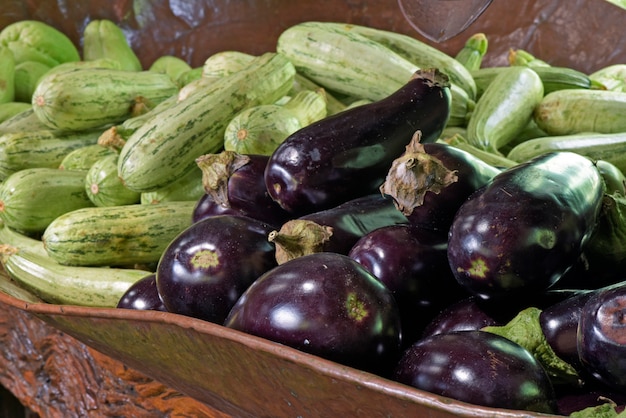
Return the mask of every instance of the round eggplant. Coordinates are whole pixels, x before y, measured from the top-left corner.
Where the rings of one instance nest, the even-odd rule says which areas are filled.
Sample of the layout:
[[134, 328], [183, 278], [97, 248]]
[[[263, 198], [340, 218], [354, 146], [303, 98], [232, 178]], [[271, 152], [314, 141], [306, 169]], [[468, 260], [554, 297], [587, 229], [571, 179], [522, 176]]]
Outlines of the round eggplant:
[[456, 214], [449, 232], [448, 249], [448, 260], [458, 282], [471, 292], [485, 298], [535, 293], [543, 291], [554, 284], [571, 268], [581, 255], [584, 246], [594, 231], [602, 202], [604, 184], [600, 173], [588, 158], [571, 152], [556, 152], [545, 154], [501, 172], [488, 184], [471, 195], [461, 206]]
[[278, 266], [267, 272], [254, 282], [239, 299], [224, 322], [225, 326], [268, 339], [346, 365], [381, 374], [388, 372], [398, 359], [401, 341], [401, 328], [399, 312], [392, 293], [362, 266], [347, 256], [328, 252], [322, 252], [299, 257]]
[[585, 370], [609, 387], [622, 392], [626, 391], [626, 282], [621, 282], [596, 291], [583, 306], [578, 324], [577, 343], [579, 358]]
[[395, 380], [422, 390], [477, 405], [500, 408], [548, 413], [554, 413], [556, 409], [555, 393], [549, 378], [543, 368], [527, 350], [515, 343], [501, 336], [481, 331], [456, 331], [448, 333], [434, 335], [420, 340], [405, 351], [398, 364], [394, 374]]
[[166, 311], [166, 309], [162, 299], [159, 294], [156, 284], [156, 274], [152, 273], [143, 278], [131, 285], [128, 289], [122, 296], [117, 304], [117, 308], [140, 310], [147, 310]]
[[379, 101], [348, 109], [308, 125], [288, 137], [271, 155], [264, 174], [265, 184], [270, 195], [281, 207], [297, 216], [330, 208], [357, 197], [377, 192], [393, 160], [400, 156], [416, 131], [421, 130], [423, 142], [435, 142], [449, 118], [451, 97], [448, 78], [437, 70], [419, 70], [408, 83], [386, 98]]
[[166, 308], [170, 312], [194, 317], [216, 323], [222, 323], [239, 297], [255, 279], [276, 265], [274, 254], [275, 248], [266, 238], [272, 227], [255, 219], [243, 216], [217, 215], [194, 223], [175, 238], [164, 251], [157, 267], [156, 276], [157, 287]]
[[475, 296], [470, 296], [448, 306], [436, 315], [425, 328], [422, 334], [422, 339], [433, 335], [459, 331], [480, 330], [487, 326], [498, 326], [503, 324], [495, 318], [484, 309], [480, 302], [479, 298]]

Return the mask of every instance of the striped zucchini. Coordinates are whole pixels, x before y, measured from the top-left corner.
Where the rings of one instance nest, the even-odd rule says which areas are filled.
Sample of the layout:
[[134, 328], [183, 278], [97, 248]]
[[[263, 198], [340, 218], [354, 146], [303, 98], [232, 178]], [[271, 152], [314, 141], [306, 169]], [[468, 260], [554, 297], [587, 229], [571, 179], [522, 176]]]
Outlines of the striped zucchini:
[[528, 124], [532, 117], [533, 111], [543, 97], [543, 85], [537, 73], [528, 67], [518, 66], [513, 66], [500, 73], [489, 85], [477, 102], [467, 124], [467, 139], [469, 143], [483, 150], [497, 153], [500, 148], [513, 140]]
[[63, 266], [57, 263], [49, 257], [8, 245], [0, 245], [0, 262], [9, 276], [21, 287], [48, 303], [92, 307], [103, 307], [114, 308], [124, 294], [132, 284], [151, 273], [147, 270], [124, 268], [110, 268]]
[[599, 69], [589, 75], [590, 79], [595, 83], [602, 86], [607, 90], [626, 92], [626, 64], [622, 63], [607, 66]]
[[48, 73], [44, 74], [47, 76], [55, 73], [59, 73], [71, 70], [94, 68], [117, 69], [117, 70], [121, 69], [121, 65], [118, 61], [111, 59], [105, 58], [101, 58], [88, 61], [76, 61], [63, 63], [51, 68]]
[[47, 253], [41, 240], [17, 231], [11, 228], [2, 222], [0, 222], [0, 244], [4, 245], [8, 245], [27, 251], [36, 253], [40, 255], [47, 256]]
[[117, 167], [118, 153], [105, 156], [96, 161], [88, 170], [85, 177], [85, 192], [95, 206], [106, 207], [135, 204], [140, 202], [140, 193], [128, 189], [121, 181], [117, 174]]
[[101, 59], [109, 59], [119, 62], [121, 69], [129, 71], [142, 71], [142, 65], [138, 57], [129, 44], [124, 33], [120, 27], [112, 21], [105, 19], [93, 19], [84, 28], [82, 39], [83, 48], [83, 59], [86, 61]]
[[92, 266], [128, 266], [138, 264], [157, 263], [162, 253], [171, 240], [191, 224], [195, 201], [183, 201], [181, 202], [166, 202], [154, 205], [125, 205], [113, 207], [89, 207], [66, 213], [54, 219], [45, 230], [41, 237], [49, 257], [63, 265]]
[[184, 60], [176, 56], [170, 55], [164, 55], [159, 57], [152, 63], [148, 69], [150, 71], [164, 73], [170, 76], [170, 78], [178, 84], [179, 77], [184, 73], [188, 71], [192, 70], [192, 67]]
[[223, 148], [225, 128], [232, 117], [243, 109], [262, 104], [274, 102], [287, 93], [293, 84], [295, 69], [291, 62], [282, 54], [274, 53], [267, 53], [255, 59], [249, 67], [230, 76], [225, 77], [210, 85], [205, 92], [196, 94], [167, 108], [150, 119], [129, 137], [121, 151], [118, 166], [118, 173], [128, 188], [141, 192], [153, 191], [166, 186], [180, 178], [195, 166], [195, 159], [201, 155], [217, 151]]
[[233, 50], [227, 50], [214, 53], [207, 58], [204, 63], [202, 69], [202, 76], [208, 78], [218, 79], [242, 70], [248, 66], [254, 59], [256, 56], [239, 51]]
[[170, 97], [178, 91], [178, 87], [168, 75], [147, 71], [129, 71], [101, 68], [80, 68], [56, 73], [43, 77], [33, 95], [33, 107], [39, 119], [53, 129], [70, 130], [81, 130], [99, 127], [120, 122], [131, 116], [133, 105], [140, 99], [146, 100], [150, 103], [157, 104]]
[[14, 100], [20, 102], [31, 103], [32, 96], [41, 77], [50, 71], [51, 68], [45, 64], [35, 61], [25, 61], [15, 66], [14, 83]]
[[463, 46], [454, 57], [457, 61], [464, 65], [468, 71], [475, 71], [481, 68], [484, 57], [488, 49], [488, 37], [483, 33], [475, 33], [468, 38]]
[[100, 134], [100, 130], [91, 130], [76, 132], [64, 132], [47, 129], [40, 131], [28, 131], [0, 134], [0, 171], [11, 173], [27, 168], [41, 167], [58, 168], [67, 154], [79, 148], [97, 143]]
[[0, 219], [8, 226], [20, 232], [31, 234], [37, 234], [43, 232], [52, 221], [62, 214], [81, 208], [94, 206], [84, 192], [85, 173], [80, 171], [59, 170], [54, 168], [33, 168], [21, 170], [12, 174], [0, 184]]
[[15, 101], [15, 69], [16, 65], [13, 53], [10, 48], [0, 46], [0, 103], [5, 103]]
[[64, 170], [71, 170], [88, 171], [95, 162], [105, 156], [115, 154], [113, 150], [98, 144], [94, 144], [78, 148], [68, 153], [60, 163], [58, 168]]
[[[294, 95], [304, 90], [320, 91], [323, 87], [309, 79], [300, 73], [296, 73], [294, 79], [294, 85], [288, 94], [290, 95]], [[334, 95], [327, 90], [324, 89], [324, 93], [326, 98], [326, 107], [327, 115], [332, 115], [341, 111], [345, 110], [347, 106]]]
[[205, 193], [204, 186], [202, 180], [202, 171], [198, 169], [192, 169], [185, 175], [173, 183], [161, 189], [155, 191], [140, 193], [140, 204], [156, 204], [171, 201], [198, 201]]
[[626, 92], [594, 89], [587, 90], [569, 89], [555, 91], [545, 96], [535, 109], [534, 118], [540, 128], [550, 135], [564, 135], [587, 132], [610, 133], [616, 133], [626, 131]]
[[13, 101], [12, 102], [0, 103], [0, 133], [3, 132], [1, 127], [3, 122], [25, 111], [32, 109], [32, 104], [28, 103]]
[[50, 128], [38, 119], [31, 104], [29, 108], [20, 112], [0, 123], [0, 134], [14, 132], [37, 131], [49, 129]]
[[523, 142], [512, 148], [508, 154], [508, 158], [520, 162], [526, 161], [539, 155], [555, 151], [571, 151], [588, 157], [594, 160], [604, 160], [610, 162], [621, 170], [626, 172], [626, 132], [622, 132], [607, 134], [589, 132], [591, 133], [585, 133], [555, 136], [549, 136], [532, 139]]

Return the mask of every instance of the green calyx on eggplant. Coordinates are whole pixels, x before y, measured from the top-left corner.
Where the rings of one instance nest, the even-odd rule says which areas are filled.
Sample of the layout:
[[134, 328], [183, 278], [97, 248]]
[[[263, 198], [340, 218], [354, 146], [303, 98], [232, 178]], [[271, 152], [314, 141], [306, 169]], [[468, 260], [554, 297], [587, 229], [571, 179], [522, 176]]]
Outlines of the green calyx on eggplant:
[[485, 186], [474, 193], [461, 206], [456, 214], [449, 232], [448, 255], [450, 266], [458, 282], [469, 291], [486, 299], [511, 296], [518, 296], [544, 290], [555, 284], [572, 266], [580, 257], [596, 226], [604, 193], [604, 181], [592, 161], [578, 154], [567, 152], [554, 152], [542, 155], [501, 172]]
[[421, 143], [421, 132], [417, 131], [401, 156], [394, 160], [380, 189], [382, 193], [391, 196], [399, 209], [406, 215], [411, 224], [447, 233], [458, 208], [472, 193], [489, 182], [495, 175], [499, 174], [501, 170], [488, 164], [469, 153], [453, 146], [443, 143]]
[[379, 101], [348, 109], [306, 126], [288, 137], [272, 154], [266, 168], [264, 178], [269, 195], [282, 207], [297, 216], [330, 208], [357, 197], [376, 192], [382, 183], [393, 160], [400, 156], [416, 130], [422, 131], [422, 142], [435, 142], [449, 119], [451, 99], [449, 79], [436, 69], [417, 71], [407, 83], [394, 93]]

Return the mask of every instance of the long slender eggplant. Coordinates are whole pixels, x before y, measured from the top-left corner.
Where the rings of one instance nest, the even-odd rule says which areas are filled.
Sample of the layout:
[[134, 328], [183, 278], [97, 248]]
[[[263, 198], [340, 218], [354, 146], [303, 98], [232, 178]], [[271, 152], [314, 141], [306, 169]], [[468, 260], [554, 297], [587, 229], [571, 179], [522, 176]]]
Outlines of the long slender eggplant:
[[485, 298], [527, 294], [546, 289], [556, 283], [578, 259], [595, 228], [602, 203], [605, 183], [592, 161], [583, 156], [568, 152], [556, 152], [543, 155], [506, 170], [499, 174], [487, 185], [477, 191], [459, 208], [449, 232], [448, 251], [449, 262], [458, 282], [471, 292]]
[[276, 260], [280, 264], [303, 255], [319, 252], [332, 252], [347, 255], [351, 248], [361, 237], [374, 230], [388, 225], [407, 224], [407, 218], [396, 208], [392, 199], [378, 193], [356, 198], [332, 208], [312, 213], [287, 221], [278, 230], [272, 231], [267, 238], [276, 245]]
[[400, 156], [416, 130], [422, 131], [422, 142], [435, 142], [449, 119], [451, 98], [448, 78], [437, 70], [418, 70], [405, 85], [385, 99], [346, 110], [304, 127], [288, 137], [272, 154], [265, 171], [265, 183], [270, 196], [283, 208], [297, 216], [330, 208], [354, 198], [376, 192], [382, 183], [393, 160]]
[[202, 180], [207, 196], [201, 198], [194, 213], [194, 220], [219, 213], [239, 214], [251, 217], [273, 225], [281, 225], [292, 216], [276, 203], [269, 195], [265, 187], [264, 171], [270, 156], [241, 154], [230, 151], [222, 151], [221, 153], [202, 155], [196, 159], [196, 163], [202, 171]]
[[408, 218], [411, 224], [440, 231], [447, 235], [456, 211], [471, 194], [486, 184], [502, 170], [488, 164], [467, 152], [444, 143], [421, 143], [421, 135], [418, 131], [407, 146], [404, 154], [394, 161], [380, 190], [393, 198], [397, 206]]

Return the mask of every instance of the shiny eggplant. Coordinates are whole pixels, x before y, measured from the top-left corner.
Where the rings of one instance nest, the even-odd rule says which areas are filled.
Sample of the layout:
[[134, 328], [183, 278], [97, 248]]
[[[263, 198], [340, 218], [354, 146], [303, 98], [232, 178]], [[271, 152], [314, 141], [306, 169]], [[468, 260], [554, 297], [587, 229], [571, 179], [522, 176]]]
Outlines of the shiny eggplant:
[[269, 157], [265, 155], [248, 155], [240, 154], [230, 151], [222, 151], [221, 153], [202, 155], [196, 159], [196, 163], [202, 171], [202, 180], [207, 196], [201, 197], [193, 216], [195, 220], [218, 213], [238, 214], [251, 217], [273, 225], [281, 225], [292, 216], [276, 203], [270, 196], [265, 188], [264, 173]]
[[412, 138], [403, 155], [394, 161], [380, 190], [393, 198], [397, 206], [407, 217], [410, 223], [417, 226], [430, 228], [447, 234], [455, 214], [463, 202], [474, 192], [485, 185], [502, 170], [490, 165], [467, 152], [444, 143], [421, 143], [419, 132]]
[[154, 272], [139, 280], [129, 287], [127, 291], [123, 294], [118, 303], [117, 308], [140, 310], [147, 310], [166, 311], [165, 306], [156, 286], [156, 275]]
[[309, 214], [287, 221], [277, 230], [271, 232], [268, 239], [276, 245], [276, 253], [277, 261], [281, 263], [300, 256], [316, 252], [334, 252], [347, 255], [354, 244], [362, 237], [368, 233], [384, 226], [403, 224], [407, 224], [407, 218], [396, 208], [392, 199], [377, 193], [356, 198], [332, 208]]
[[445, 75], [436, 70], [418, 70], [406, 84], [386, 98], [376, 102], [348, 109], [302, 128], [288, 137], [271, 155], [264, 174], [266, 187], [271, 197], [286, 210], [297, 216], [330, 208], [354, 198], [376, 192], [382, 183], [393, 160], [400, 156], [416, 131], [422, 131], [422, 142], [435, 142], [449, 119], [451, 99], [449, 81]]
[[447, 260], [447, 242], [442, 236], [428, 229], [416, 228], [406, 223], [378, 228], [360, 238], [350, 250], [347, 255], [362, 265], [391, 290], [398, 304], [402, 317], [403, 342], [407, 346], [419, 337], [423, 329], [442, 308], [467, 296], [466, 291], [459, 286], [451, 272]]
[[391, 292], [359, 264], [345, 255], [324, 252], [302, 256], [271, 269], [254, 282], [239, 299], [224, 322], [225, 326], [268, 339], [334, 361], [372, 372], [386, 374], [397, 361], [400, 353], [401, 331], [399, 312]]
[[499, 408], [549, 413], [556, 412], [556, 401], [554, 389], [548, 376], [543, 368], [527, 350], [515, 343], [501, 336], [481, 331], [470, 330], [438, 334], [421, 339], [405, 351], [396, 368], [394, 379], [402, 383], [433, 393], [473, 404]]
[[626, 282], [620, 282], [596, 291], [590, 299], [586, 302], [581, 311], [577, 334], [578, 338], [577, 344], [579, 357], [584, 368], [606, 386], [623, 393], [626, 389]]
[[433, 335], [459, 331], [480, 330], [487, 326], [498, 326], [503, 324], [495, 318], [480, 304], [481, 299], [476, 296], [469, 296], [450, 305], [439, 312], [429, 323], [422, 332], [422, 339]]
[[555, 152], [545, 154], [501, 172], [493, 180], [473, 194], [461, 206], [456, 214], [449, 232], [448, 249], [449, 262], [458, 282], [471, 292], [485, 298], [516, 296], [542, 291], [555, 284], [577, 261], [596, 226], [604, 192], [604, 184], [601, 176], [592, 161], [583, 156], [568, 152]]
[[255, 279], [275, 266], [274, 247], [266, 238], [273, 227], [250, 217], [228, 215], [218, 215], [196, 222], [181, 233], [170, 243], [163, 253], [157, 267], [156, 276], [157, 287], [166, 308], [170, 312], [189, 316], [221, 324], [239, 297]]

